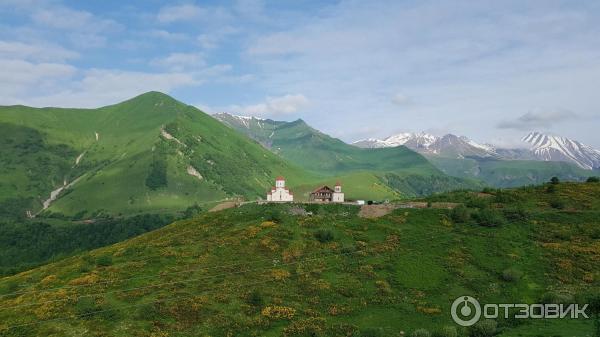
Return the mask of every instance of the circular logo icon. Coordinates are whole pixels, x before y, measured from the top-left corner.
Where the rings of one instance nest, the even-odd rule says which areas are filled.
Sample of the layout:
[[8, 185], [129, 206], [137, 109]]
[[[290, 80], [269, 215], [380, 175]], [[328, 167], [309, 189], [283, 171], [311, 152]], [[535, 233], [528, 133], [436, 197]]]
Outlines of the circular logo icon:
[[468, 296], [461, 296], [454, 301], [451, 307], [451, 314], [454, 321], [458, 324], [465, 327], [471, 326], [478, 322], [481, 316], [481, 307], [479, 302], [475, 298]]

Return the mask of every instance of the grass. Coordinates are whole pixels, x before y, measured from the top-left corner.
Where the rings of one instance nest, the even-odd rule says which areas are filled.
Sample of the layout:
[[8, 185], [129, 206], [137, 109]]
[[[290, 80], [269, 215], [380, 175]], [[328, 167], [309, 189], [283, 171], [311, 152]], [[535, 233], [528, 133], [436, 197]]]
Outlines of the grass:
[[[598, 292], [600, 284], [599, 246], [594, 231], [599, 225], [600, 184], [557, 184], [554, 194], [567, 198], [565, 210], [558, 210], [547, 205], [552, 196], [545, 192], [546, 186], [507, 190], [487, 190], [486, 194], [455, 192], [429, 197], [429, 201], [450, 200], [464, 203], [470, 212], [491, 208], [506, 216], [509, 209], [525, 208], [524, 217], [495, 227], [479, 226], [474, 218], [461, 222], [452, 222], [450, 209], [399, 209], [379, 219], [358, 218], [358, 207], [341, 205], [303, 205], [313, 216], [291, 215], [291, 204], [250, 205], [197, 216], [120, 243], [66, 259], [0, 280], [0, 332], [6, 335], [67, 335], [91, 330], [98, 334], [130, 336], [142, 335], [285, 336], [377, 335], [398, 336], [424, 328], [430, 331], [453, 324], [449, 313], [450, 303], [460, 295], [470, 294], [485, 303], [536, 302], [551, 292], [560, 292], [582, 301], [589, 292]], [[592, 320], [514, 321], [501, 319], [497, 322], [499, 336], [533, 336], [550, 333], [556, 336], [588, 336], [592, 330]], [[519, 271], [519, 278], [506, 280], [505, 270]], [[31, 322], [36, 324], [10, 328]]]
[[435, 156], [427, 156], [428, 160], [439, 169], [449, 175], [469, 179], [477, 179], [488, 185], [500, 188], [515, 187], [536, 184], [540, 184], [548, 181], [553, 177], [558, 177], [562, 180], [579, 181], [585, 181], [586, 178], [593, 175], [594, 171], [582, 169], [571, 163], [561, 162], [551, 162], [528, 160], [503, 160], [468, 158], [450, 158]]
[[327, 185], [332, 188], [339, 181], [342, 185], [342, 190], [345, 194], [346, 200], [393, 200], [398, 198], [402, 195], [397, 191], [384, 184], [376, 174], [369, 172], [358, 172], [344, 175], [335, 177], [331, 177], [308, 184], [294, 185], [291, 186], [295, 197], [299, 201], [308, 201], [310, 192], [323, 185]]

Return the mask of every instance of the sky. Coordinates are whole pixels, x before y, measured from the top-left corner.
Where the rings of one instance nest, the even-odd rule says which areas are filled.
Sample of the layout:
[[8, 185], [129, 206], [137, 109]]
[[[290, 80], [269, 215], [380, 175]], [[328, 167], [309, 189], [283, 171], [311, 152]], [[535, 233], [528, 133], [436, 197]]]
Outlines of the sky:
[[289, 121], [301, 118], [319, 130], [348, 142], [370, 137], [381, 138], [404, 131], [465, 135], [479, 142], [514, 147], [519, 138], [534, 130], [570, 137], [600, 149], [600, 1], [460, 1], [400, 1], [326, 1], [318, 0], [272, 1], [250, 0], [226, 1], [120, 1], [0, 0], [0, 105], [22, 104], [31, 106], [94, 107], [113, 104], [151, 90], [164, 92], [207, 113], [223, 112]]

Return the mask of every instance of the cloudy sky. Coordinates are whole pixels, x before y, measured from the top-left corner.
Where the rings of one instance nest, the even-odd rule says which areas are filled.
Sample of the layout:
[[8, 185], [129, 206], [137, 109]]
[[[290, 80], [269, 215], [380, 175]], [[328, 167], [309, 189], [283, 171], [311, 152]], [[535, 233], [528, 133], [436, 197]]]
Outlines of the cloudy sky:
[[286, 120], [301, 118], [320, 130], [350, 142], [364, 137], [382, 137], [402, 131], [450, 132], [468, 136], [478, 141], [509, 145], [532, 129], [568, 136], [600, 148], [600, 1], [586, 1], [330, 1], [315, 0], [279, 1], [242, 0], [232, 1], [118, 1], [0, 0], [0, 105], [21, 104], [36, 106], [93, 107], [111, 104], [150, 90], [162, 91], [208, 112], [227, 112]]

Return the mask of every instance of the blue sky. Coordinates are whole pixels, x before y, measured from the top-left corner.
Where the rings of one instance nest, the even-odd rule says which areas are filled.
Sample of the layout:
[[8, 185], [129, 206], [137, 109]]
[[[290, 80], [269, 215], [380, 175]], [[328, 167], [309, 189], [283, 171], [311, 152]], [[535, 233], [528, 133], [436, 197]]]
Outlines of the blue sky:
[[382, 137], [402, 131], [450, 132], [468, 136], [477, 141], [509, 145], [532, 129], [571, 137], [600, 148], [597, 131], [600, 126], [600, 1], [266, 1], [254, 0], [224, 1], [100, 1], [0, 0], [0, 103], [39, 106], [94, 107], [111, 104], [150, 90], [162, 91], [211, 113], [222, 111], [285, 120], [301, 118], [320, 130], [350, 142], [364, 137]]

